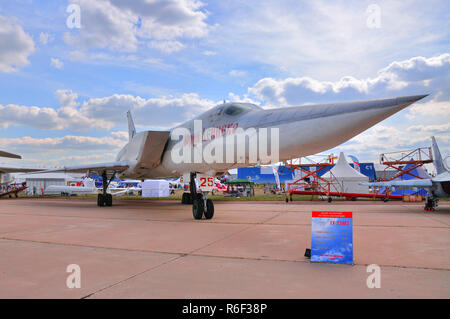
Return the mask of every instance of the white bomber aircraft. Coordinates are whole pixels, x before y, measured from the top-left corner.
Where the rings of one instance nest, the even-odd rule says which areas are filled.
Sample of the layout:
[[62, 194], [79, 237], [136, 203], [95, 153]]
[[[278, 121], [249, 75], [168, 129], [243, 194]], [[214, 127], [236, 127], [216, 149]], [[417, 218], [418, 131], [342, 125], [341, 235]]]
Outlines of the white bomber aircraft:
[[404, 189], [412, 189], [423, 188], [427, 191], [429, 195], [426, 200], [425, 207], [425, 211], [433, 211], [437, 205], [438, 198], [450, 197], [450, 170], [446, 167], [437, 144], [434, 136], [432, 136], [432, 147], [435, 167], [437, 175], [429, 179], [396, 180], [384, 182], [362, 183], [362, 185], [380, 187], [384, 187]]
[[[427, 95], [410, 96], [350, 102], [264, 109], [253, 104], [245, 103], [224, 103], [216, 106], [196, 117], [168, 131], [150, 131], [136, 132], [130, 111], [128, 113], [129, 141], [118, 154], [114, 162], [64, 167], [46, 171], [58, 171], [90, 173], [95, 172], [103, 177], [103, 193], [98, 195], [97, 206], [112, 206], [112, 195], [107, 193], [107, 188], [113, 177], [139, 179], [175, 178], [181, 176], [188, 176], [191, 194], [183, 194], [183, 203], [191, 202], [194, 219], [211, 219], [214, 214], [214, 203], [206, 197], [211, 189], [205, 182], [214, 181], [214, 176], [221, 176], [229, 169], [267, 163], [267, 157], [259, 153], [252, 159], [251, 148], [256, 145], [261, 150], [261, 144], [256, 143], [250, 130], [274, 129], [279, 135], [279, 145], [272, 143], [278, 136], [269, 135], [266, 142], [270, 141], [272, 154], [277, 152], [274, 162], [315, 154], [334, 147], [348, 140]], [[197, 149], [210, 149], [215, 147], [215, 156], [219, 151], [219, 147], [238, 149], [244, 149], [244, 153], [228, 152], [224, 161], [210, 161], [203, 157], [196, 160]], [[179, 152], [186, 143], [193, 147], [193, 160], [179, 162]], [[242, 139], [235, 138], [237, 128], [244, 129], [248, 134]], [[175, 131], [186, 130], [190, 136], [184, 139]], [[200, 137], [198, 135], [198, 121], [201, 121]], [[198, 182], [201, 192], [197, 192], [196, 182]]]

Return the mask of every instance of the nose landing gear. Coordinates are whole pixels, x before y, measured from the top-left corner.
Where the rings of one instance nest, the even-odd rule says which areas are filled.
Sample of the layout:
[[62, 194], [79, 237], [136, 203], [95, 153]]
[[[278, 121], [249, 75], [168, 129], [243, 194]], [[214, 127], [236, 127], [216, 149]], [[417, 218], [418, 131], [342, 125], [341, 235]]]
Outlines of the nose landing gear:
[[214, 215], [214, 205], [212, 200], [207, 198], [208, 192], [204, 192], [198, 193], [196, 184], [195, 180], [196, 176], [196, 173], [190, 173], [190, 181], [189, 185], [192, 202], [192, 210], [194, 219], [199, 220], [205, 215], [205, 219], [212, 219]]

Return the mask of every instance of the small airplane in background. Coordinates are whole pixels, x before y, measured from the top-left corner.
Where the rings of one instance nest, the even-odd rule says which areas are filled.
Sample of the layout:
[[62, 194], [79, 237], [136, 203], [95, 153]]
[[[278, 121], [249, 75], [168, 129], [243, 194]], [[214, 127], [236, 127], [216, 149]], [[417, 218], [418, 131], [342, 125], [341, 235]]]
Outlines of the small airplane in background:
[[[118, 154], [115, 161], [95, 164], [70, 166], [45, 171], [57, 171], [89, 173], [98, 173], [103, 178], [103, 192], [98, 195], [97, 206], [112, 206], [112, 195], [107, 192], [108, 186], [114, 177], [140, 180], [174, 178], [186, 176], [185, 182], [189, 182], [190, 196], [192, 200], [192, 212], [195, 219], [211, 219], [214, 214], [214, 206], [212, 200], [207, 198], [214, 185], [214, 177], [222, 176], [230, 169], [267, 163], [260, 153], [252, 162], [250, 148], [256, 145], [261, 148], [260, 144], [250, 142], [250, 136], [240, 140], [236, 138], [229, 142], [229, 136], [233, 137], [236, 128], [248, 130], [276, 129], [279, 135], [277, 158], [273, 163], [315, 154], [337, 146], [428, 95], [417, 95], [401, 97], [338, 103], [264, 109], [254, 104], [233, 102], [220, 104], [190, 120], [168, 131], [150, 131], [136, 132], [131, 113], [128, 112], [129, 141]], [[199, 121], [207, 134], [200, 135], [201, 147], [205, 149], [220, 142], [235, 149], [245, 149], [245, 153], [240, 155], [234, 152], [232, 159], [221, 162], [209, 162], [203, 158], [199, 161], [177, 162], [174, 158], [174, 151], [183, 142], [173, 138], [174, 132], [180, 129], [190, 132], [190, 141], [194, 146], [199, 140], [195, 134], [196, 125]], [[203, 191], [197, 192], [197, 183]]]
[[98, 190], [93, 179], [89, 178], [83, 178], [82, 185], [78, 186], [58, 185], [50, 185], [46, 187], [44, 191], [44, 195], [59, 195], [64, 196], [81, 195], [98, 194]]
[[361, 185], [376, 187], [382, 187], [404, 189], [412, 189], [423, 188], [428, 192], [429, 196], [427, 196], [424, 209], [427, 211], [434, 211], [437, 206], [438, 198], [450, 197], [450, 172], [442, 157], [434, 136], [432, 136], [432, 149], [437, 176], [427, 179], [397, 180], [382, 182], [361, 183]]

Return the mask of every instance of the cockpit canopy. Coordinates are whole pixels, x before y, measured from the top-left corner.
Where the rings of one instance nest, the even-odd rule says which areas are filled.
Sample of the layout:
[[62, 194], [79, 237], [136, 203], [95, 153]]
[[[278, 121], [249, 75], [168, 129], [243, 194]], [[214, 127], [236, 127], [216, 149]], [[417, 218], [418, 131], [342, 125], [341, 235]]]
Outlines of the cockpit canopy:
[[199, 116], [203, 119], [208, 119], [212, 121], [224, 119], [241, 115], [245, 114], [250, 111], [259, 110], [263, 110], [262, 108], [254, 104], [249, 103], [229, 102], [230, 103], [225, 103], [218, 105]]
[[220, 115], [224, 114], [230, 116], [234, 116], [242, 114], [251, 110], [260, 110], [261, 108], [256, 105], [248, 103], [226, 103], [225, 105], [221, 106], [219, 106], [217, 110], [216, 115]]

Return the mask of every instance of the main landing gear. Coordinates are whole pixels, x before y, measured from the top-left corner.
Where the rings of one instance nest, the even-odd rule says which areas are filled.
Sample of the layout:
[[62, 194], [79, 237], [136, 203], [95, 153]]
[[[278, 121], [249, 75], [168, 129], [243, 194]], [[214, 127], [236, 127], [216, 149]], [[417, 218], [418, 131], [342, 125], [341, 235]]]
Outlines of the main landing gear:
[[112, 195], [107, 193], [107, 189], [110, 183], [115, 176], [115, 171], [113, 174], [109, 180], [109, 182], [107, 176], [106, 171], [103, 171], [102, 176], [103, 183], [102, 184], [103, 187], [102, 194], [98, 194], [97, 200], [97, 204], [99, 207], [108, 206], [112, 206]]
[[[212, 219], [214, 215], [214, 207], [212, 199], [207, 199], [208, 192], [204, 192], [198, 193], [195, 181], [196, 173], [190, 173], [190, 181], [189, 185], [190, 191], [190, 198], [192, 201], [192, 210], [194, 219], [200, 220], [204, 215], [205, 219]], [[187, 199], [183, 193], [183, 196], [186, 203]]]
[[438, 199], [436, 197], [432, 196], [428, 196], [426, 197], [425, 208], [424, 206], [425, 211], [435, 211], [435, 209], [438, 205]]

